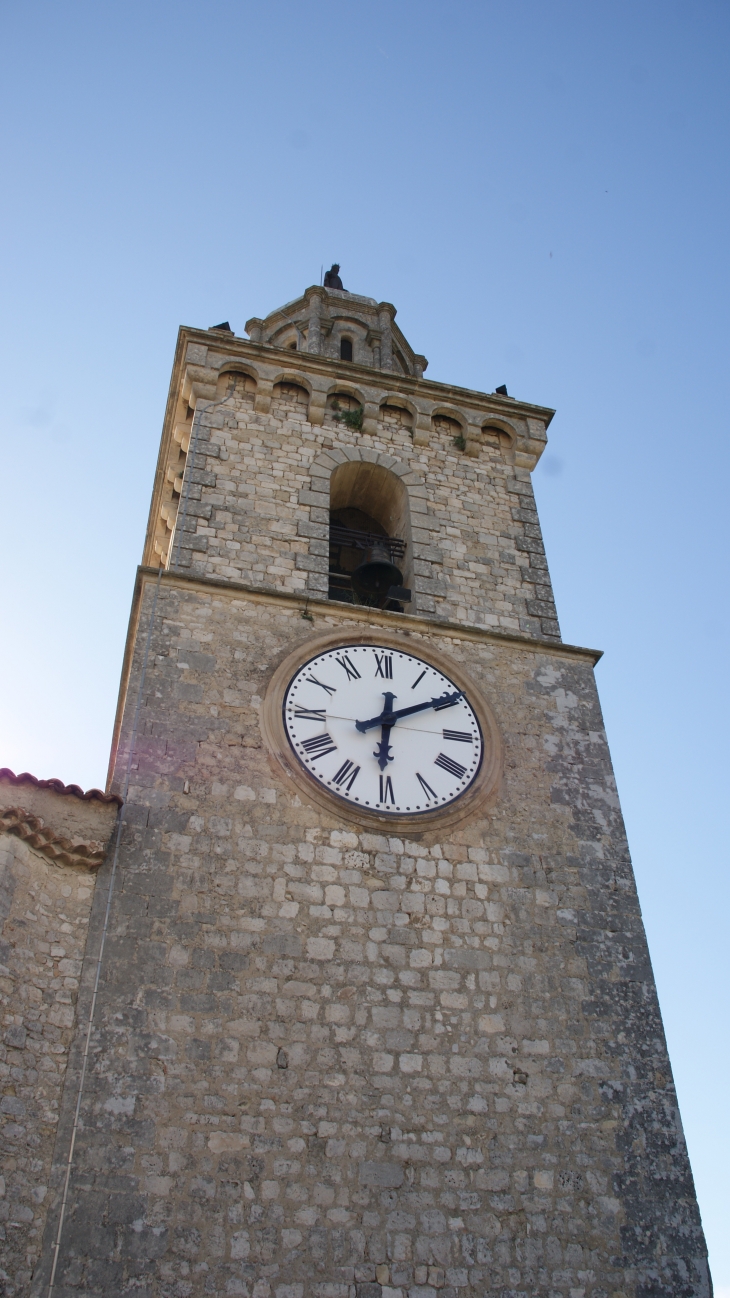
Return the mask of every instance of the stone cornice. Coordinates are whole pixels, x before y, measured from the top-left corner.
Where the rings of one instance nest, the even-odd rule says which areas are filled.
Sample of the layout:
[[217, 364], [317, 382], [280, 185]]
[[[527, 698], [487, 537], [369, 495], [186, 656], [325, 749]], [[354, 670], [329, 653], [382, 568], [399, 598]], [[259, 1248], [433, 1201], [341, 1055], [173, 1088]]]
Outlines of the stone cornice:
[[[165, 571], [162, 576], [162, 585], [178, 585], [228, 592], [233, 596], [244, 594], [254, 602], [270, 604], [287, 603], [331, 619], [339, 614], [348, 620], [386, 628], [409, 630], [450, 638], [509, 645], [557, 656], [587, 658], [594, 666], [603, 655], [603, 651], [540, 638], [490, 630], [481, 627], [434, 618], [380, 610], [302, 595], [269, 587], [205, 577], [192, 577], [177, 571]], [[157, 569], [139, 567], [138, 578], [157, 579]]]
[[507, 417], [519, 415], [525, 418], [538, 418], [547, 428], [555, 413], [554, 409], [524, 402], [517, 399], [465, 388], [424, 378], [419, 379], [388, 370], [383, 370], [305, 352], [292, 352], [230, 335], [221, 334], [182, 325], [179, 331], [178, 350], [183, 343], [191, 342], [231, 356], [235, 355], [278, 367], [309, 370], [314, 374], [330, 375], [334, 372], [345, 380], [355, 381], [364, 386], [376, 386], [388, 391], [401, 391], [405, 394], [422, 395], [435, 402], [452, 401]]

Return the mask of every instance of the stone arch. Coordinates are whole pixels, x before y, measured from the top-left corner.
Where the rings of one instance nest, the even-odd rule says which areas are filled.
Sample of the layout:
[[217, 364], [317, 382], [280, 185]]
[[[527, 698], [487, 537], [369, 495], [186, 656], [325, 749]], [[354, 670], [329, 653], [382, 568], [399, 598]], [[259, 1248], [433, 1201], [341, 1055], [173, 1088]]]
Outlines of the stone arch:
[[312, 383], [296, 370], [288, 369], [277, 374], [272, 380], [271, 387], [270, 409], [284, 419], [292, 417], [307, 419], [312, 392]]
[[365, 403], [365, 397], [363, 391], [354, 384], [344, 379], [330, 385], [327, 392], [327, 397], [336, 396], [341, 394], [350, 396], [356, 400], [363, 406]]
[[406, 547], [402, 570], [404, 583], [412, 592], [412, 600], [405, 606], [407, 612], [415, 612], [419, 602], [418, 552], [418, 546], [414, 544], [412, 517], [421, 524], [427, 511], [425, 480], [406, 464], [389, 455], [347, 446], [334, 448], [319, 455], [311, 466], [311, 489], [300, 493], [301, 503], [310, 505], [310, 520], [305, 533], [321, 543], [309, 548], [320, 551], [307, 556], [310, 590], [326, 597], [329, 584], [329, 530], [330, 508], [352, 507], [370, 515], [387, 534], [403, 540]]
[[516, 431], [509, 421], [498, 417], [489, 416], [481, 425], [480, 436], [484, 444], [492, 446], [508, 459], [513, 459], [517, 435]]
[[325, 409], [324, 414], [326, 423], [330, 424], [339, 422], [336, 417], [341, 411], [349, 409], [354, 410], [361, 406], [364, 410], [365, 402], [364, 394], [358, 387], [346, 381], [330, 384], [325, 400]]
[[258, 379], [255, 371], [243, 365], [234, 362], [224, 364], [218, 372], [216, 387], [215, 401], [219, 402], [231, 394], [231, 386], [234, 382], [237, 388], [246, 393], [254, 394], [258, 385]]
[[272, 380], [272, 388], [282, 384], [296, 386], [303, 388], [311, 398], [312, 390], [312, 383], [305, 375], [293, 369], [286, 369], [276, 374]]
[[410, 371], [408, 364], [401, 350], [397, 346], [393, 346], [393, 359], [404, 375], [409, 375]]
[[289, 378], [281, 378], [272, 388], [272, 413], [278, 412], [285, 418], [287, 413], [297, 412], [299, 416], [306, 418], [310, 395], [306, 388], [293, 379]]
[[[406, 483], [410, 487], [425, 487], [425, 478], [405, 463], [385, 453], [377, 454], [370, 450], [363, 450], [358, 447], [347, 446], [334, 448], [323, 452], [313, 460], [310, 472], [313, 476], [329, 478], [335, 466], [347, 460], [358, 460], [377, 463], [388, 469]], [[348, 390], [348, 385], [333, 385], [332, 391], [340, 390], [344, 392]], [[350, 389], [352, 395], [360, 396], [354, 389]]]
[[383, 530], [385, 535], [406, 541], [406, 532], [409, 522], [409, 505], [407, 489], [399, 476], [380, 464], [361, 460], [347, 460], [333, 470], [330, 481], [330, 510], [349, 508], [357, 509], [371, 517]]
[[451, 421], [459, 426], [463, 435], [465, 434], [468, 422], [466, 417], [462, 411], [455, 407], [448, 405], [440, 404], [434, 406], [431, 412], [431, 417], [434, 427], [437, 420]]
[[245, 375], [255, 383], [258, 381], [258, 374], [254, 367], [235, 360], [223, 362], [218, 371], [219, 376], [229, 373]]
[[299, 321], [286, 321], [272, 333], [268, 340], [269, 345], [285, 350], [298, 351], [304, 350], [304, 338]]
[[344, 339], [351, 341], [353, 351], [352, 362], [371, 364], [371, 350], [367, 343], [368, 333], [367, 326], [355, 316], [340, 314], [333, 316], [331, 331], [326, 350], [335, 359], [341, 359], [341, 344]]
[[378, 418], [382, 421], [389, 411], [399, 411], [404, 417], [401, 422], [408, 428], [412, 429], [415, 425], [418, 414], [417, 408], [413, 402], [404, 397], [399, 393], [389, 393], [379, 401]]

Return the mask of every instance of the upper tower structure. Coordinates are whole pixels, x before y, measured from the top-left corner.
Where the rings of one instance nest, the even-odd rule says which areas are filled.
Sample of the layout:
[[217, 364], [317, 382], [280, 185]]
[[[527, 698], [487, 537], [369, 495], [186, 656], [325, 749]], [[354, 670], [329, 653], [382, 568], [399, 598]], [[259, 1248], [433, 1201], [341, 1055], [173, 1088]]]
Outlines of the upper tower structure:
[[252, 342], [351, 362], [420, 379], [429, 364], [425, 357], [414, 352], [395, 322], [396, 310], [392, 304], [348, 292], [337, 287], [315, 287], [308, 288], [301, 297], [272, 312], [264, 319], [253, 318], [246, 323], [246, 331]]
[[[424, 379], [425, 357], [415, 353], [395, 325], [393, 306], [335, 288], [313, 287], [287, 306], [246, 324], [251, 340], [236, 338], [227, 324], [205, 331], [183, 328], [179, 335], [143, 563], [334, 599], [343, 588], [334, 569], [352, 567], [353, 556], [330, 553], [332, 513], [363, 533], [383, 532], [402, 544], [403, 610], [558, 640], [560, 634], [529, 476], [543, 450], [552, 410], [512, 399], [504, 392], [483, 393]], [[362, 467], [334, 473], [346, 458]], [[194, 471], [184, 475], [191, 451], [198, 457]], [[241, 439], [244, 426], [256, 434]]]

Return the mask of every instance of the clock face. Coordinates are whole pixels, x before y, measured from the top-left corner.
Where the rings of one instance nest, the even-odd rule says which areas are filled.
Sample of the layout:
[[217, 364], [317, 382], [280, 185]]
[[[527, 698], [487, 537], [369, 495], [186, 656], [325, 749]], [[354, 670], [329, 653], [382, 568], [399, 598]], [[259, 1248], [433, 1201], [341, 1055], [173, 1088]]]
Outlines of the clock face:
[[308, 772], [325, 788], [347, 802], [387, 815], [418, 815], [451, 804], [469, 788], [478, 774], [485, 747], [479, 721], [463, 692], [444, 673], [420, 657], [376, 644], [350, 644], [318, 654], [297, 670], [286, 689], [283, 706], [284, 727], [293, 752]]

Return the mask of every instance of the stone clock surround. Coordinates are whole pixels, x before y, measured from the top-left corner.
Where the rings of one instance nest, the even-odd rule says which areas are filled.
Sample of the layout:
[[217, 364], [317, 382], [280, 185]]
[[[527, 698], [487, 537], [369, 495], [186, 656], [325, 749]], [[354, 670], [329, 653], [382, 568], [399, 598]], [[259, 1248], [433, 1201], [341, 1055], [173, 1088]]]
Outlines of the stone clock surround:
[[[288, 655], [272, 675], [261, 709], [261, 732], [269, 751], [286, 775], [299, 789], [303, 797], [318, 804], [331, 814], [353, 824], [371, 824], [375, 832], [383, 827], [384, 818], [377, 811], [349, 804], [331, 794], [307, 773], [291, 752], [282, 719], [284, 697], [293, 675], [305, 661], [330, 649], [363, 643], [362, 634], [352, 630], [336, 630], [314, 635]], [[430, 664], [442, 671], [464, 692], [479, 721], [484, 743], [484, 751], [479, 772], [470, 787], [449, 806], [419, 815], [387, 815], [388, 832], [413, 834], [423, 830], [445, 834], [470, 816], [483, 814], [498, 795], [502, 766], [502, 744], [493, 712], [476, 684], [462, 666], [437, 647], [422, 645], [420, 651]], [[404, 637], [387, 628], [378, 632], [377, 643], [398, 650], [411, 651], [412, 647]]]

